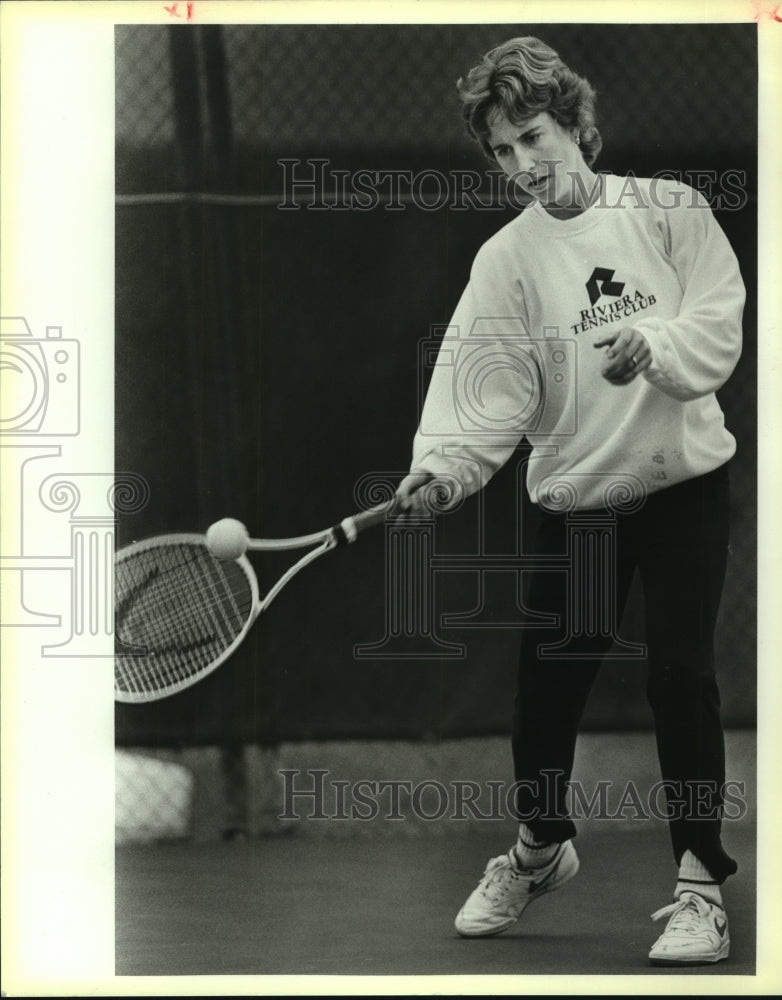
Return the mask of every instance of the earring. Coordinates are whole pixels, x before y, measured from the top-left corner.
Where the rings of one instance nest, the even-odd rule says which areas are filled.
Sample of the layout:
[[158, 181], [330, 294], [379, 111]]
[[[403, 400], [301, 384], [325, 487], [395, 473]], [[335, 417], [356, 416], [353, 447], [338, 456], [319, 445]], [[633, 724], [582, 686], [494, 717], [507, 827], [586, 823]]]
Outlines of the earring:
[[575, 144], [580, 147], [580, 134], [577, 133], [574, 138]]

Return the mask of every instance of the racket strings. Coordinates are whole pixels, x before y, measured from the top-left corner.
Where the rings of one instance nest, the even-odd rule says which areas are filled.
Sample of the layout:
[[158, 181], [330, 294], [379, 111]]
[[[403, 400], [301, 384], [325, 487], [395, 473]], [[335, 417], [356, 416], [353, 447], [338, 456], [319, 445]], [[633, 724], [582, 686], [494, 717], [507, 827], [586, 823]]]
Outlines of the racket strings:
[[[225, 579], [216, 578], [211, 566], [196, 557], [170, 565], [163, 570], [154, 566], [134, 581], [130, 591], [132, 606], [124, 620], [120, 617], [124, 635], [130, 637], [140, 634], [145, 641], [157, 647], [157, 640], [169, 639], [181, 644], [190, 640], [199, 644], [222, 625], [229, 636], [234, 630], [234, 621], [242, 619], [242, 613], [232, 589], [224, 587]], [[194, 616], [194, 607], [202, 612], [202, 617]], [[125, 597], [120, 589], [120, 602]]]
[[[166, 583], [166, 588], [161, 595], [158, 588], [152, 587], [149, 599], [134, 609], [142, 618], [147, 639], [153, 643], [156, 638], [175, 640], [180, 643], [186, 643], [189, 637], [195, 644], [215, 633], [209, 630], [224, 624], [226, 636], [232, 636], [235, 618], [242, 618], [232, 591], [217, 586], [225, 580], [216, 580], [210, 566], [197, 555], [193, 558], [171, 567], [187, 575], [187, 580], [181, 577], [177, 582], [178, 589], [172, 592], [170, 588], [171, 578]], [[192, 607], [193, 599], [200, 609], [213, 611], [213, 615], [198, 619], [193, 618]], [[155, 609], [156, 619], [148, 616], [151, 609]], [[143, 579], [138, 586], [144, 587]]]
[[[219, 609], [219, 604], [215, 604], [215, 590], [213, 582], [208, 574], [193, 575], [192, 558], [167, 567], [162, 578], [160, 566], [146, 567], [146, 575], [137, 576], [129, 592], [132, 602], [130, 611], [125, 618], [120, 611], [119, 619], [127, 636], [141, 635], [145, 642], [157, 648], [159, 639], [176, 639], [180, 644], [190, 639], [197, 642], [210, 635], [209, 626], [214, 624], [206, 618], [193, 619], [191, 602], [194, 598], [198, 606], [202, 607], [208, 603]], [[171, 591], [174, 573], [178, 574], [176, 581], [179, 590]], [[120, 590], [120, 608], [127, 598]]]
[[220, 622], [215, 622], [215, 631], [194, 630], [184, 627], [182, 620], [178, 621], [169, 615], [167, 627], [163, 629], [158, 628], [147, 635], [147, 646], [141, 646], [136, 654], [126, 655], [120, 654], [116, 660], [118, 685], [132, 691], [157, 690], [172, 686], [209, 668], [215, 658], [221, 654], [240, 631], [239, 622], [235, 629], [219, 628]]
[[186, 681], [209, 670], [240, 634], [254, 612], [253, 592], [244, 569], [238, 563], [217, 561], [203, 545], [177, 542], [140, 551], [117, 564], [115, 576], [118, 651], [115, 656], [115, 687], [121, 691], [139, 694], [184, 686]]

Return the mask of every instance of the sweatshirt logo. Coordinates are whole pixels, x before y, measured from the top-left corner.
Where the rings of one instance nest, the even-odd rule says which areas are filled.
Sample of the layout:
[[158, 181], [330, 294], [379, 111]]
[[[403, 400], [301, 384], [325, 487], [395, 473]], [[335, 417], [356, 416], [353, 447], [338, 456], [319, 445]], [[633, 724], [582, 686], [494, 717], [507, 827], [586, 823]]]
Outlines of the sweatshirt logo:
[[[614, 280], [615, 269], [595, 267], [585, 285], [589, 298], [591, 308], [579, 310], [579, 321], [570, 325], [571, 331], [575, 334], [581, 333], [620, 321], [630, 319], [638, 313], [644, 311], [656, 303], [656, 295], [645, 295], [639, 290], [625, 292], [628, 283]], [[606, 295], [614, 299], [600, 304], [600, 300]]]
[[595, 305], [603, 294], [614, 296], [618, 296], [622, 294], [625, 286], [623, 282], [614, 282], [613, 279], [615, 271], [611, 269], [596, 267], [586, 284], [586, 288], [588, 293], [591, 307]]

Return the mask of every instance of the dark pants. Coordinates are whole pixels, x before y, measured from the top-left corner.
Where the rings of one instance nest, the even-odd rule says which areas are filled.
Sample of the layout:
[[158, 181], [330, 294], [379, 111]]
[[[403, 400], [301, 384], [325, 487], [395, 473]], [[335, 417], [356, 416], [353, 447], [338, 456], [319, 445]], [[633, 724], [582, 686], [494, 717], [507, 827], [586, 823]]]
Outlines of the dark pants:
[[[567, 783], [572, 771], [578, 726], [601, 660], [614, 643], [609, 614], [600, 613], [615, 602], [614, 622], [619, 622], [636, 568], [640, 575], [646, 604], [647, 697], [653, 712], [662, 778], [666, 783], [670, 832], [677, 865], [688, 848], [720, 883], [738, 867], [721, 846], [720, 833], [725, 764], [719, 693], [715, 675], [713, 637], [726, 568], [729, 522], [728, 470], [726, 465], [708, 474], [650, 495], [634, 513], [587, 512], [567, 515], [542, 511], [535, 552], [541, 555], [564, 554], [578, 529], [579, 515], [585, 522], [601, 514], [611, 522], [612, 551], [609, 559], [601, 554], [601, 580], [594, 579], [589, 603], [598, 616], [585, 622], [571, 574], [541, 569], [530, 574], [526, 603], [531, 611], [557, 614], [562, 630], [527, 627], [523, 632], [513, 736], [515, 776], [518, 783], [517, 813], [540, 839], [559, 843], [575, 835], [575, 827], [566, 810]], [[555, 644], [574, 623], [577, 634], [561, 647], [565, 655], [546, 656], [540, 646]], [[606, 574], [605, 561], [614, 567]], [[588, 578], [588, 567], [578, 578]]]

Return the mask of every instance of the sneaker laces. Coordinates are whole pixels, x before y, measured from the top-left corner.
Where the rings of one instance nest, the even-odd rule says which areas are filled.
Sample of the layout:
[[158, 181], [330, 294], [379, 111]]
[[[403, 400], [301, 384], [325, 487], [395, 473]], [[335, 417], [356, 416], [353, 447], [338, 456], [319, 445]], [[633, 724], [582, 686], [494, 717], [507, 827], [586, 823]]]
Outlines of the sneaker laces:
[[490, 899], [497, 899], [508, 891], [511, 882], [522, 877], [515, 865], [510, 853], [493, 858], [489, 861], [479, 887], [480, 893]]
[[709, 915], [709, 904], [701, 897], [693, 893], [685, 893], [679, 899], [653, 913], [651, 919], [655, 921], [667, 916], [671, 916], [667, 930], [676, 930], [692, 934], [701, 929], [701, 920]]

